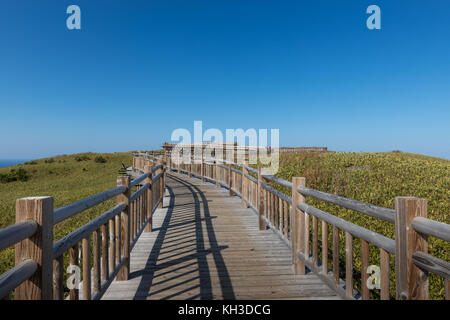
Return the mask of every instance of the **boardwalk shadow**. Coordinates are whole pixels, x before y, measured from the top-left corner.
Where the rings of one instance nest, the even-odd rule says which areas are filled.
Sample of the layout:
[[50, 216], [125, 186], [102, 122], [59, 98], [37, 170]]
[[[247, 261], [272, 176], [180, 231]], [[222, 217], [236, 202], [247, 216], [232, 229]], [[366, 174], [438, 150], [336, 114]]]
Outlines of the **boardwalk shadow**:
[[[217, 242], [212, 221], [215, 217], [210, 215], [208, 201], [205, 195], [197, 186], [173, 176], [168, 176], [176, 185], [167, 187], [170, 197], [170, 202], [164, 219], [160, 227], [153, 230], [158, 233], [144, 269], [130, 274], [130, 279], [141, 277], [134, 299], [145, 299], [154, 297], [164, 299], [176, 298], [181, 295], [192, 293], [188, 298], [213, 299], [213, 287], [210, 273], [212, 269], [217, 273], [223, 299], [236, 299], [226, 265], [221, 253], [228, 246], [220, 246]], [[207, 255], [212, 256], [216, 268], [209, 268]], [[176, 198], [181, 196], [180, 200], [188, 200], [187, 203], [176, 203]], [[209, 243], [209, 248], [205, 248], [205, 243]], [[178, 189], [175, 196], [174, 189]]]

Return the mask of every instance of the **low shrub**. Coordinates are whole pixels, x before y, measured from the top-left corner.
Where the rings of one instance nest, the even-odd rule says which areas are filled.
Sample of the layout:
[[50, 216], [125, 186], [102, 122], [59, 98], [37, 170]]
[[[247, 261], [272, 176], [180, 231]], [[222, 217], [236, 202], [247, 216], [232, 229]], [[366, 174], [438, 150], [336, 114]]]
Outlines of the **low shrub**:
[[94, 161], [97, 163], [106, 163], [107, 161], [104, 157], [100, 156], [97, 156]]
[[26, 181], [29, 179], [29, 175], [28, 175], [26, 170], [22, 168], [18, 168], [20, 169], [11, 169], [9, 173], [5, 174], [0, 174], [0, 182], [2, 183], [6, 183], [16, 181]]
[[75, 160], [79, 162], [84, 161], [86, 161], [92, 159], [88, 156], [86, 155], [80, 155], [82, 156], [77, 156], [76, 155]]

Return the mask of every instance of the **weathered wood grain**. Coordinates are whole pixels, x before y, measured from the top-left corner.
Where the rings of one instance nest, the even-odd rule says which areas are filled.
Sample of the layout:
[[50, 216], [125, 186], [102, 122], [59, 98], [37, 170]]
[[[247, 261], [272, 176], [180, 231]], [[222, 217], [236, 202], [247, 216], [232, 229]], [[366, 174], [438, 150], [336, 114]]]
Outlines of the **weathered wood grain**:
[[15, 264], [17, 265], [26, 260], [30, 259], [36, 262], [38, 266], [37, 270], [30, 279], [20, 284], [15, 291], [15, 299], [21, 300], [52, 299], [53, 283], [52, 279], [53, 249], [53, 197], [30, 197], [16, 200], [16, 223], [32, 220], [36, 222], [38, 227], [35, 233], [30, 237], [21, 241], [15, 245]]
[[[114, 281], [106, 291], [102, 299], [317, 299], [338, 299], [337, 294], [317, 276], [310, 273], [303, 275], [295, 275], [292, 269], [292, 257], [290, 248], [270, 229], [259, 230], [258, 215], [250, 208], [242, 208], [242, 200], [235, 196], [229, 198], [229, 191], [198, 179], [172, 173], [167, 179], [169, 193], [164, 199], [164, 207], [154, 212], [154, 232], [141, 234], [131, 252], [130, 278], [126, 281]], [[255, 191], [253, 198], [257, 196]]]
[[369, 243], [363, 239], [361, 239], [361, 291], [362, 299], [364, 300], [368, 300], [369, 298], [369, 289], [367, 285], [368, 276], [367, 269], [369, 265]]
[[395, 238], [396, 244], [395, 248], [396, 278], [396, 298], [399, 300], [409, 299], [416, 300], [428, 299], [428, 277], [427, 272], [422, 270], [413, 263], [412, 259], [414, 252], [422, 252], [426, 254], [428, 251], [428, 246], [427, 235], [419, 234], [411, 225], [414, 218], [418, 217], [427, 218], [427, 200], [413, 197], [395, 197], [395, 204], [396, 211], [395, 222]]

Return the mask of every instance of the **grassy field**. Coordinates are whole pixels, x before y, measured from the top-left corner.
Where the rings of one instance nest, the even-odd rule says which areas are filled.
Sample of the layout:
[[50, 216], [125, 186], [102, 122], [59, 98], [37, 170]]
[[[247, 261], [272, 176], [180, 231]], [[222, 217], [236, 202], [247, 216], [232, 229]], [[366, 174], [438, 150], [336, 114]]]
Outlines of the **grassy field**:
[[[55, 208], [60, 207], [111, 188], [116, 187], [116, 178], [123, 162], [127, 167], [131, 165], [132, 161], [131, 153], [96, 154], [92, 153], [82, 153], [84, 154], [65, 155], [31, 161], [25, 164], [0, 169], [0, 175], [15, 177], [11, 172], [11, 168], [17, 172], [20, 168], [24, 169], [28, 177], [26, 181], [19, 180], [0, 184], [0, 229], [15, 223], [15, 203], [16, 199], [29, 196], [53, 196]], [[94, 217], [106, 211], [115, 205], [116, 200], [112, 199], [63, 222], [55, 226], [55, 241], [83, 225]], [[0, 252], [0, 274], [14, 265], [14, 257], [13, 248]], [[103, 162], [98, 157], [102, 157], [107, 162]]]
[[[281, 154], [279, 177], [288, 180], [295, 176], [305, 176], [308, 187], [389, 208], [394, 208], [394, 197], [399, 196], [412, 196], [428, 198], [428, 217], [441, 222], [450, 223], [450, 161], [448, 160], [407, 153], [299, 153], [299, 154]], [[54, 197], [56, 208], [116, 186], [116, 177], [122, 162], [127, 166], [131, 165], [131, 153], [97, 154], [82, 154], [57, 156], [52, 158], [41, 159], [13, 167], [0, 169], [2, 180], [0, 184], [0, 229], [15, 222], [15, 200], [20, 197], [50, 195]], [[392, 224], [332, 205], [308, 198], [307, 203], [389, 237], [394, 238], [394, 229]], [[105, 203], [61, 223], [55, 226], [55, 240], [69, 233], [114, 205], [115, 199]], [[450, 261], [450, 245], [442, 241], [430, 238], [430, 253], [442, 259]], [[442, 298], [444, 294], [443, 282], [433, 275], [430, 279], [431, 297], [437, 299]], [[13, 249], [0, 252], [0, 273], [13, 266]], [[360, 241], [355, 238], [354, 249], [354, 258], [356, 271], [360, 269]], [[371, 245], [370, 250], [370, 264], [379, 265], [379, 251]], [[344, 250], [341, 250], [342, 271], [345, 265]], [[107, 162], [96, 161], [97, 156], [102, 156]], [[394, 260], [391, 255], [391, 270], [394, 271]], [[344, 241], [344, 233], [340, 237], [343, 249]], [[290, 195], [290, 191], [277, 188]], [[371, 291], [375, 298], [378, 292]], [[391, 279], [394, 288], [393, 273]]]
[[[450, 161], [421, 155], [396, 152], [387, 153], [313, 153], [281, 154], [280, 169], [277, 176], [289, 181], [295, 176], [300, 177], [306, 177], [307, 187], [339, 195], [388, 208], [394, 208], [394, 197], [399, 196], [414, 196], [428, 199], [428, 218], [450, 224]], [[307, 203], [327, 212], [394, 239], [394, 225], [335, 205], [307, 197]], [[439, 239], [429, 238], [429, 252], [433, 255], [450, 262], [450, 244]], [[445, 291], [443, 281], [432, 274], [430, 278], [431, 299], [443, 299]], [[345, 270], [345, 235], [342, 230], [340, 234], [341, 247], [340, 254], [341, 262], [340, 271]], [[360, 271], [360, 239], [354, 239], [354, 255], [355, 267]], [[379, 251], [376, 247], [370, 246], [370, 264], [379, 265]], [[391, 254], [391, 295], [394, 296], [394, 258]], [[290, 195], [291, 191], [279, 186], [273, 185], [278, 189]], [[377, 297], [377, 289], [372, 294]], [[331, 244], [331, 230], [329, 240]]]

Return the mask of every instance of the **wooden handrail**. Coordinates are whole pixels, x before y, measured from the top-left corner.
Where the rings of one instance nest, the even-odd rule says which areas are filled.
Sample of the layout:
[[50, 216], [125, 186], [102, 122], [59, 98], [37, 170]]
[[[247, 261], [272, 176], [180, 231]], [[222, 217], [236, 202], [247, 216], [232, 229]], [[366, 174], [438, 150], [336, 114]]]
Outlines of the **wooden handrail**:
[[416, 217], [412, 220], [411, 224], [414, 230], [428, 236], [432, 236], [441, 239], [445, 241], [450, 242], [450, 225], [436, 221], [426, 218], [420, 217]]
[[[427, 272], [431, 272], [445, 279], [447, 285], [450, 278], [450, 263], [428, 254], [428, 235], [450, 242], [450, 225], [428, 219], [426, 200], [408, 197], [396, 197], [396, 210], [384, 208], [306, 187], [305, 179], [296, 177], [293, 183], [271, 175], [261, 175], [261, 169], [250, 168], [247, 163], [239, 164], [221, 159], [207, 158], [194, 165], [175, 164], [164, 154], [159, 158], [145, 154], [134, 157], [133, 169], [145, 172], [132, 181], [126, 176], [119, 176], [117, 187], [54, 210], [52, 197], [23, 198], [18, 201], [18, 216], [16, 224], [0, 230], [0, 251], [16, 244], [16, 266], [0, 276], [0, 297], [17, 287], [16, 295], [17, 299], [61, 299], [63, 295], [63, 253], [70, 251], [71, 266], [79, 264], [78, 245], [82, 241], [83, 289], [83, 299], [100, 298], [115, 276], [119, 279], [128, 279], [130, 251], [143, 231], [152, 231], [152, 213], [163, 204], [166, 169], [184, 172], [229, 189], [229, 196], [241, 196], [244, 207], [250, 207], [259, 217], [260, 229], [270, 228], [292, 249], [295, 273], [303, 274], [305, 266], [315, 273], [344, 298], [353, 299], [353, 237], [361, 238], [362, 260], [362, 282], [366, 281], [365, 269], [368, 265], [368, 244], [372, 244], [380, 249], [381, 281], [381, 299], [389, 299], [389, 254], [395, 255], [395, 272], [397, 299], [428, 299]], [[306, 196], [311, 197], [366, 214], [395, 224], [396, 236], [394, 240], [321, 210], [306, 203]], [[117, 196], [117, 205], [61, 239], [53, 243], [53, 226], [62, 221], [108, 200]], [[328, 250], [328, 223], [333, 227], [332, 247], [333, 267], [331, 276], [328, 271], [327, 255], [322, 255], [322, 267], [318, 263], [318, 220], [322, 221], [322, 246]], [[345, 231], [345, 283], [340, 279], [339, 264], [339, 230]], [[292, 190], [292, 198], [273, 187], [270, 182]], [[362, 299], [368, 299], [368, 289], [362, 286]], [[77, 288], [70, 292], [70, 298], [77, 297]], [[129, 188], [137, 186], [137, 190], [132, 195]], [[53, 268], [54, 283], [50, 277]], [[32, 247], [33, 242], [39, 244], [36, 248]]]
[[130, 182], [130, 187], [136, 186], [137, 185], [144, 180], [150, 176], [150, 172], [147, 172], [136, 178]]
[[139, 189], [132, 194], [130, 198], [130, 202], [131, 202], [135, 201], [138, 197], [148, 189], [151, 187], [151, 183], [146, 183]]
[[38, 226], [35, 220], [28, 220], [26, 221], [17, 223], [0, 230], [0, 251], [5, 249], [17, 243], [30, 237], [35, 234], [38, 229]]
[[91, 208], [108, 200], [124, 192], [126, 188], [121, 186], [99, 193], [95, 195], [72, 203], [54, 210], [54, 223], [56, 224], [65, 220], [79, 213]]
[[287, 201], [290, 205], [292, 202], [292, 198], [288, 196], [280, 191], [270, 186], [269, 184], [263, 183], [261, 187], [265, 190], [266, 190], [277, 196], [285, 201]]
[[154, 183], [160, 179], [162, 177], [163, 173], [159, 173], [159, 174], [152, 178], [152, 183]]
[[[16, 289], [15, 299], [63, 299], [64, 294], [63, 281], [63, 254], [69, 250], [71, 267], [80, 265], [79, 245], [82, 241], [83, 293], [83, 299], [99, 299], [116, 275], [118, 280], [128, 278], [130, 261], [129, 252], [142, 231], [152, 232], [151, 223], [153, 211], [162, 206], [165, 187], [165, 161], [159, 157], [157, 166], [148, 156], [133, 159], [133, 172], [142, 171], [142, 175], [131, 181], [128, 175], [118, 176], [118, 186], [108, 190], [59, 208], [53, 209], [53, 197], [35, 197], [19, 199], [17, 203], [17, 223], [0, 230], [0, 251], [16, 244], [16, 266], [0, 276], [0, 297], [8, 295], [12, 289]], [[53, 243], [53, 229], [54, 225], [108, 200], [117, 196], [117, 205], [59, 240]], [[78, 288], [72, 288], [68, 299], [78, 299]], [[135, 186], [139, 188], [131, 195], [130, 189]]]
[[441, 259], [435, 257], [421, 251], [413, 252], [412, 259], [413, 263], [423, 270], [433, 273], [447, 280], [450, 280], [450, 263]]
[[[298, 271], [302, 272], [305, 265], [315, 273], [341, 296], [348, 299], [354, 299], [353, 282], [353, 256], [353, 237], [361, 238], [362, 262], [362, 282], [366, 283], [368, 279], [365, 271], [369, 263], [368, 249], [369, 243], [378, 247], [380, 251], [381, 279], [381, 299], [389, 299], [389, 254], [396, 254], [396, 273], [408, 266], [406, 272], [411, 274], [411, 279], [422, 279], [419, 272], [413, 270], [412, 264], [445, 278], [447, 292], [449, 264], [422, 251], [411, 252], [414, 244], [408, 244], [408, 249], [399, 255], [398, 250], [410, 236], [394, 240], [309, 205], [304, 201], [304, 197], [308, 196], [368, 215], [395, 224], [396, 228], [404, 235], [405, 222], [397, 221], [398, 217], [406, 214], [403, 209], [390, 209], [309, 188], [304, 185], [293, 188], [293, 183], [271, 175], [263, 175], [255, 168], [223, 159], [208, 158], [201, 163], [201, 167], [207, 166], [216, 167], [211, 177], [202, 170], [199, 174], [191, 165], [187, 167], [182, 164], [171, 163], [170, 169], [214, 182], [219, 186], [227, 188], [242, 199], [244, 207], [250, 207], [260, 217], [259, 221], [271, 229], [292, 248], [294, 260], [297, 256]], [[433, 236], [446, 241], [450, 240], [450, 226], [424, 217], [414, 217], [408, 222], [412, 227], [405, 232], [415, 231], [426, 236]], [[322, 253], [322, 266], [318, 266], [318, 220], [322, 220], [322, 244], [324, 249], [328, 251], [328, 224], [333, 225], [333, 265], [332, 276], [328, 275], [328, 254]], [[420, 294], [413, 295], [417, 287], [400, 280], [398, 299], [422, 299], [428, 297], [423, 288], [419, 290]], [[345, 269], [345, 283], [339, 279], [339, 230], [345, 231], [346, 260]], [[301, 195], [303, 201], [296, 200], [271, 186], [267, 181], [292, 190], [293, 194]], [[301, 218], [296, 218], [287, 223], [289, 207], [293, 207], [291, 203], [295, 203]], [[231, 173], [242, 179], [242, 186], [229, 185]], [[364, 300], [369, 298], [369, 290], [363, 284], [361, 293]], [[312, 257], [309, 250], [310, 236], [310, 215], [312, 219]], [[256, 204], [254, 199], [255, 186], [258, 187]], [[396, 279], [403, 277], [407, 273], [399, 274]], [[421, 199], [411, 199], [419, 204]], [[259, 175], [257, 179], [248, 173]], [[417, 212], [411, 209], [407, 215]], [[417, 248], [425, 248], [422, 242]], [[297, 216], [292, 210], [290, 217]], [[341, 288], [344, 283], [347, 289]], [[405, 293], [405, 288], [411, 291]], [[405, 259], [410, 255], [411, 259]], [[229, 168], [230, 163], [233, 167]]]
[[164, 167], [162, 165], [158, 165], [152, 168], [152, 173], [154, 173]]
[[297, 191], [306, 196], [310, 196], [315, 198], [321, 200], [338, 205], [342, 207], [360, 212], [389, 222], [394, 223], [395, 221], [395, 210], [391, 209], [384, 208], [363, 202], [339, 196], [308, 188], [304, 187], [299, 187]]
[[395, 254], [395, 241], [382, 235], [355, 224], [311, 206], [304, 203], [298, 203], [297, 207], [304, 212], [313, 215], [322, 220], [328, 223], [341, 229], [346, 231], [355, 236], [363, 239], [376, 246], [384, 249], [390, 253]]
[[290, 189], [292, 189], [292, 182], [287, 181], [283, 179], [276, 177], [272, 175], [262, 175], [263, 178], [267, 180], [271, 181], [277, 184], [287, 188]]
[[96, 230], [104, 224], [109, 220], [118, 214], [125, 209], [126, 205], [122, 203], [117, 205], [91, 221], [74, 231], [54, 243], [53, 248], [53, 259], [56, 259], [79, 242]]
[[248, 174], [243, 174], [247, 179], [255, 183], [259, 183], [258, 182], [257, 178], [254, 177]]
[[21, 262], [1, 275], [0, 276], [0, 299], [9, 294], [9, 292], [13, 290], [25, 281], [34, 275], [38, 268], [37, 264], [33, 259], [28, 259]]

